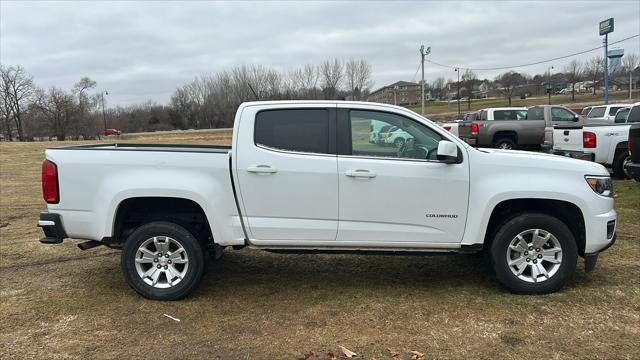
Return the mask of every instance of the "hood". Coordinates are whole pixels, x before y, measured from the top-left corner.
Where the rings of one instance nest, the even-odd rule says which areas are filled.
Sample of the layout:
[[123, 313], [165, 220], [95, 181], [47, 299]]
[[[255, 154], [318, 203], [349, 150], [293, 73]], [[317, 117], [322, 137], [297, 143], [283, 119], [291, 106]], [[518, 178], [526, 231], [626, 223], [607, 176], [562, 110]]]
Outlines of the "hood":
[[482, 149], [475, 149], [478, 153], [483, 154], [482, 157], [496, 165], [501, 165], [516, 168], [526, 167], [528, 169], [535, 168], [544, 171], [576, 172], [585, 175], [610, 176], [609, 172], [605, 167], [598, 163], [545, 153], [515, 150], [510, 150], [488, 149], [480, 148]]

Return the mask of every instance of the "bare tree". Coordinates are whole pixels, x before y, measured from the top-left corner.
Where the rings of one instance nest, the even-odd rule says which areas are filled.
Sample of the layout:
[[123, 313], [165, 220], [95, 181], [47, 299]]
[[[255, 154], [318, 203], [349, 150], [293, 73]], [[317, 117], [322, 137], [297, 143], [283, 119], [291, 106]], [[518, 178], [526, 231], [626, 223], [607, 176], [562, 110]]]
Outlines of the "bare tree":
[[467, 96], [468, 110], [470, 110], [471, 100], [473, 95], [473, 91], [475, 87], [478, 83], [478, 78], [475, 72], [470, 69], [466, 69], [463, 75], [462, 74], [462, 79], [464, 86], [466, 90], [464, 95]]
[[522, 79], [523, 81], [522, 75], [518, 73], [513, 71], [509, 71], [499, 75], [495, 80], [500, 84], [499, 89], [502, 94], [508, 99], [509, 106], [513, 105], [512, 104], [512, 98], [514, 90], [516, 86], [522, 84]]
[[324, 61], [320, 68], [320, 75], [322, 79], [323, 83], [323, 91], [325, 94], [325, 99], [334, 99], [336, 96], [343, 79], [344, 75], [343, 70], [344, 67], [342, 63], [339, 59], [336, 58], [332, 60], [328, 60]]
[[371, 79], [372, 73], [372, 68], [370, 64], [364, 60], [355, 60], [351, 59], [346, 64], [345, 74], [350, 94], [354, 100], [362, 100], [362, 94], [368, 91], [373, 84]]
[[95, 129], [90, 126], [85, 115], [88, 108], [88, 104], [90, 100], [86, 92], [87, 91], [95, 87], [97, 82], [88, 77], [82, 77], [74, 86], [72, 92], [78, 96], [78, 112], [77, 116], [74, 120], [72, 125], [76, 139], [78, 139], [81, 133], [86, 137], [89, 133], [93, 133]]
[[[6, 120], [13, 119], [20, 141], [24, 140], [23, 116], [22, 116], [27, 103], [34, 92], [33, 78], [24, 72], [24, 68], [19, 65], [6, 67], [0, 66], [1, 90], [3, 93], [3, 105], [6, 109], [2, 112], [7, 114]], [[9, 131], [9, 137], [11, 137], [10, 130]]]
[[604, 64], [604, 60], [602, 56], [595, 56], [586, 61], [585, 70], [586, 74], [592, 82], [593, 86], [593, 94], [596, 94], [597, 87], [596, 85], [599, 79], [603, 74]]
[[56, 136], [59, 141], [65, 140], [67, 135], [71, 117], [74, 110], [74, 99], [72, 95], [59, 88], [52, 87], [47, 91], [39, 90], [36, 94], [36, 98], [33, 104], [34, 108], [38, 110], [43, 116], [45, 122], [48, 126], [51, 132]]
[[564, 71], [567, 77], [568, 82], [572, 84], [572, 101], [575, 101], [575, 84], [581, 80], [583, 76], [583, 69], [582, 65], [580, 61], [576, 59], [574, 59], [566, 66]]
[[634, 53], [629, 53], [624, 56], [622, 60], [625, 71], [629, 73], [629, 95], [631, 99], [632, 93], [633, 77], [633, 73], [636, 68], [640, 65], [640, 60], [639, 62], [638, 54]]

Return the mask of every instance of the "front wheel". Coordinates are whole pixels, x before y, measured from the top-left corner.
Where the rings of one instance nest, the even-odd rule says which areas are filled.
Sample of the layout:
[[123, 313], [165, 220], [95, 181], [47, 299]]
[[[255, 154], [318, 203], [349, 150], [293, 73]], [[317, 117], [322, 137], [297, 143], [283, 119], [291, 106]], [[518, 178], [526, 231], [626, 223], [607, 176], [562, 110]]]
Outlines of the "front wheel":
[[515, 148], [515, 143], [512, 139], [508, 138], [502, 138], [495, 141], [494, 146], [496, 148], [504, 150], [511, 150]]
[[514, 293], [525, 294], [542, 294], [554, 292], [560, 289], [575, 271], [577, 260], [577, 248], [575, 238], [567, 226], [558, 219], [548, 215], [536, 213], [525, 213], [517, 216], [509, 220], [502, 225], [496, 234], [491, 245], [491, 255], [493, 268], [497, 278], [504, 286]]
[[205, 266], [204, 252], [198, 240], [186, 229], [176, 224], [168, 222], [152, 222], [141, 226], [132, 233], [125, 242], [122, 253], [121, 264], [123, 273], [128, 284], [141, 295], [147, 298], [157, 300], [175, 300], [183, 298], [190, 294], [197, 286], [203, 277]]

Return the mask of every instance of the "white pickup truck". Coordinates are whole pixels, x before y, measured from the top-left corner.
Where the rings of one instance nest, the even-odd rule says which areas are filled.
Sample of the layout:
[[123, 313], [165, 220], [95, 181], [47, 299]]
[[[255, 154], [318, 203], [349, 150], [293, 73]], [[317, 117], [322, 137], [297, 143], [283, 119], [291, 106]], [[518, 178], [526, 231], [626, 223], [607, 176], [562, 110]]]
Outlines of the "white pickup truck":
[[[610, 175], [602, 165], [546, 154], [512, 151], [475, 149], [434, 123], [405, 108], [382, 104], [334, 101], [244, 102], [237, 111], [231, 147], [176, 145], [97, 144], [46, 149], [42, 170], [43, 193], [49, 211], [41, 214], [38, 225], [44, 229], [43, 243], [56, 244], [67, 238], [90, 240], [79, 244], [81, 250], [101, 245], [122, 249], [121, 265], [126, 281], [137, 293], [152, 299], [172, 300], [184, 297], [194, 290], [204, 273], [207, 252], [220, 256], [223, 247], [250, 248], [286, 253], [315, 252], [392, 254], [465, 253], [487, 251], [498, 280], [513, 292], [530, 294], [557, 291], [575, 272], [578, 255], [584, 257], [586, 272], [594, 269], [599, 252], [614, 244], [616, 219]], [[381, 147], [369, 142], [371, 120], [395, 125], [413, 137], [400, 148]]]
[[640, 102], [633, 104], [624, 122], [607, 125], [588, 125], [578, 128], [555, 127], [553, 131], [553, 154], [560, 155], [597, 162], [604, 165], [611, 166], [614, 177], [621, 178], [631, 178], [625, 166], [631, 159], [628, 148], [629, 129], [633, 123], [640, 123]]

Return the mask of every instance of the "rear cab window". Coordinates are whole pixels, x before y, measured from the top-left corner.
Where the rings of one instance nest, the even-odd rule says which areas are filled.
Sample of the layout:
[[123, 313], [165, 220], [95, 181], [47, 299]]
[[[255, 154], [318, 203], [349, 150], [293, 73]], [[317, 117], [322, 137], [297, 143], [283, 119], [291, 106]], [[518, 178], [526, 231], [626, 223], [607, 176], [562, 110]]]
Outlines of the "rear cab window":
[[623, 107], [611, 107], [609, 111], [609, 115], [612, 116], [614, 116], [618, 110], [622, 108]]
[[540, 107], [533, 107], [528, 110], [526, 117], [527, 120], [544, 120], [544, 108]]
[[258, 113], [255, 120], [254, 140], [256, 145], [273, 149], [297, 152], [325, 154], [330, 154], [329, 135], [329, 111], [326, 109], [279, 109], [277, 110], [265, 110]]

